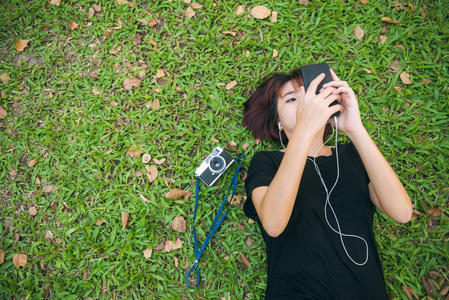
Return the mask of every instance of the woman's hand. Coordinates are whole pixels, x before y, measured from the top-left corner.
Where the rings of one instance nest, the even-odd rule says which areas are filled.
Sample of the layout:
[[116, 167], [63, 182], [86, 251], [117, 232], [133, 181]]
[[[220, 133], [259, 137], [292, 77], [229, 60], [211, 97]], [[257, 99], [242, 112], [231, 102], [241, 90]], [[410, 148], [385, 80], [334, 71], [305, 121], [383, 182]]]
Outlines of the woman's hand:
[[[332, 69], [330, 69], [333, 81], [323, 85], [323, 90], [327, 88], [332, 87], [337, 88], [331, 93], [338, 94], [342, 97], [340, 103], [343, 107], [340, 114], [338, 118], [338, 128], [349, 136], [358, 132], [364, 129], [363, 125], [361, 121], [360, 113], [357, 99], [353, 90], [349, 86], [347, 82], [340, 80]], [[331, 119], [332, 124], [335, 125], [334, 121], [335, 120]]]
[[299, 99], [296, 114], [296, 124], [295, 129], [302, 129], [312, 134], [313, 138], [325, 126], [331, 115], [341, 109], [340, 105], [329, 106], [332, 102], [341, 100], [339, 93], [334, 93], [338, 88], [330, 86], [326, 87], [323, 87], [322, 91], [317, 95], [315, 93], [319, 84], [325, 78], [324, 74], [321, 74], [312, 81], [306, 93], [304, 86], [301, 86], [299, 90]]

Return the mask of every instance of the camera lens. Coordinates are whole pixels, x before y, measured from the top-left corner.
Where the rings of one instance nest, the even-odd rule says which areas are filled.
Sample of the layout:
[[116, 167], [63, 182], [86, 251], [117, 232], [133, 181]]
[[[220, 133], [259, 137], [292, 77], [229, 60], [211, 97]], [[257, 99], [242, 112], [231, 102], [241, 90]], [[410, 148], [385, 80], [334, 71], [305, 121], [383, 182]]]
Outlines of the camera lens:
[[219, 156], [216, 156], [212, 158], [209, 163], [209, 167], [213, 173], [219, 173], [223, 171], [225, 167], [225, 162], [223, 158]]

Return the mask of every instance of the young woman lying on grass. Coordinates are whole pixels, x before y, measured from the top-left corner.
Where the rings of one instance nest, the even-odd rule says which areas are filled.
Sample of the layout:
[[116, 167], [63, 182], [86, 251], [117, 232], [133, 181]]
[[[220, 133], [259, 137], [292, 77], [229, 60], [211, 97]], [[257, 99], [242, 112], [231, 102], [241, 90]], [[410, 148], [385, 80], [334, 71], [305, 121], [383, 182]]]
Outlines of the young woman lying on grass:
[[[254, 138], [288, 142], [286, 149], [258, 152], [252, 158], [245, 183], [247, 195], [244, 211], [247, 216], [257, 221], [266, 245], [268, 278], [265, 299], [388, 299], [382, 268], [373, 233], [373, 216], [376, 208], [398, 222], [405, 223], [411, 219], [412, 205], [408, 195], [397, 176], [376, 146], [362, 124], [357, 99], [352, 89], [331, 70], [333, 81], [324, 85], [317, 96], [314, 92], [325, 76], [321, 74], [312, 81], [306, 92], [298, 69], [288, 74], [277, 73], [265, 79], [245, 103], [243, 123], [253, 134]], [[323, 144], [324, 137], [333, 131], [328, 122], [338, 129], [335, 134], [343, 131], [352, 142], [334, 147]], [[337, 119], [329, 119], [338, 110], [340, 114]], [[339, 104], [329, 106], [336, 99]]]

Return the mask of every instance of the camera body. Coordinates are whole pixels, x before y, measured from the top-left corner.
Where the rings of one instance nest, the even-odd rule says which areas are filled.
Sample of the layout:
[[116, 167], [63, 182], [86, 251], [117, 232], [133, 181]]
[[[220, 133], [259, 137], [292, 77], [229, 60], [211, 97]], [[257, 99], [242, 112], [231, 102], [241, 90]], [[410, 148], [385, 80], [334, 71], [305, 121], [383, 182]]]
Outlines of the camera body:
[[206, 185], [211, 186], [215, 183], [218, 179], [229, 167], [235, 160], [220, 147], [216, 147], [211, 153], [201, 164], [195, 171], [195, 175], [201, 179]]

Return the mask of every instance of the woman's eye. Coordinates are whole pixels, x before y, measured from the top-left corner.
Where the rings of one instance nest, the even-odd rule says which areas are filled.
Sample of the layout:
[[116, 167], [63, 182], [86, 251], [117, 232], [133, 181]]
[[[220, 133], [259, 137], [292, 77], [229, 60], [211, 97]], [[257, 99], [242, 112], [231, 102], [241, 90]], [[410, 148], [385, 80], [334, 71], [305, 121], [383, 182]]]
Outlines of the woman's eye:
[[287, 103], [297, 100], [295, 98], [292, 98], [286, 101]]

